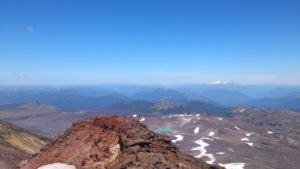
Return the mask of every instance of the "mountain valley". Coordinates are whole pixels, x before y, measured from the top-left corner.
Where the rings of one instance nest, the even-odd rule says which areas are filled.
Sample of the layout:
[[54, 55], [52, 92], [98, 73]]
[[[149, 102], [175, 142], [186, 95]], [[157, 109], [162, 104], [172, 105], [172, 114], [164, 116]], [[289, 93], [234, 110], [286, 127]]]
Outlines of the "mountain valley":
[[[50, 145], [58, 144], [57, 139], [65, 137], [69, 130], [82, 120], [96, 117], [100, 118], [113, 115], [143, 123], [152, 131], [169, 136], [170, 141], [177, 145], [180, 151], [210, 164], [222, 166], [228, 169], [254, 169], [258, 168], [267, 169], [296, 169], [300, 164], [298, 158], [300, 154], [300, 134], [298, 130], [300, 122], [300, 114], [297, 110], [297, 103], [287, 104], [289, 109], [294, 106], [295, 110], [282, 108], [279, 103], [276, 108], [260, 108], [245, 103], [255, 100], [245, 94], [241, 94], [242, 90], [232, 92], [230, 88], [214, 89], [204, 89], [197, 92], [185, 91], [180, 88], [173, 90], [152, 88], [139, 88], [135, 90], [131, 88], [126, 92], [120, 90], [96, 90], [103, 92], [98, 94], [89, 89], [64, 90], [56, 97], [52, 91], [47, 91], [48, 100], [56, 100], [54, 105], [48, 103], [41, 99], [40, 93], [34, 96], [32, 92], [14, 92], [8, 97], [19, 98], [0, 105], [0, 119], [5, 120], [0, 122], [6, 126], [1, 133], [1, 151], [8, 155], [1, 155], [2, 166], [15, 168], [26, 163], [26, 160], [31, 159], [33, 154], [38, 153], [40, 149], [47, 152]], [[74, 157], [67, 157], [65, 163], [71, 163], [78, 168], [82, 168], [78, 162], [67, 160]], [[49, 158], [48, 164], [62, 161]], [[107, 99], [104, 103], [97, 99], [101, 97]], [[280, 92], [276, 90], [282, 97], [286, 91]], [[83, 102], [79, 101], [87, 97], [91, 98]], [[55, 141], [46, 146], [50, 139]], [[45, 163], [38, 163], [34, 165], [48, 165]], [[290, 96], [290, 101], [298, 98]], [[72, 97], [82, 98], [75, 101]], [[55, 93], [59, 93], [60, 89], [55, 89]], [[19, 132], [12, 132], [11, 128]], [[48, 150], [55, 154], [55, 150]], [[259, 102], [263, 105], [268, 102]], [[8, 143], [8, 139], [10, 146], [6, 147]], [[76, 147], [77, 143], [71, 146]], [[14, 137], [11, 133], [16, 133]], [[45, 93], [44, 89], [40, 92]], [[24, 136], [23, 132], [28, 133]], [[29, 97], [25, 96], [31, 93]], [[74, 151], [66, 149], [65, 151]], [[14, 125], [20, 127], [12, 127]]]

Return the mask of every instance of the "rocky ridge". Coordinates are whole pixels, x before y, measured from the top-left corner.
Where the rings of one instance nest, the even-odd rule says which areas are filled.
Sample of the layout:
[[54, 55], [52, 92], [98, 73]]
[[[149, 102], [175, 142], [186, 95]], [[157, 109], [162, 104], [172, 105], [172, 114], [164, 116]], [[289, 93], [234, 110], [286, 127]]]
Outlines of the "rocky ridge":
[[34, 134], [21, 128], [9, 123], [2, 120], [0, 120], [0, 169], [13, 169], [18, 168], [17, 166], [22, 160], [26, 160], [28, 158], [32, 155], [39, 152], [41, 148], [45, 146], [50, 140], [48, 139]]
[[40, 153], [27, 162], [21, 169], [34, 169], [49, 164], [58, 163], [62, 163], [74, 166], [78, 169], [154, 169], [152, 168], [161, 169], [218, 169], [223, 168], [218, 166], [210, 165], [201, 160], [185, 154], [181, 153], [177, 147], [173, 144], [168, 136], [155, 133], [147, 128], [147, 126], [131, 118], [112, 116], [97, 116], [97, 117], [77, 122], [63, 134], [50, 144]]

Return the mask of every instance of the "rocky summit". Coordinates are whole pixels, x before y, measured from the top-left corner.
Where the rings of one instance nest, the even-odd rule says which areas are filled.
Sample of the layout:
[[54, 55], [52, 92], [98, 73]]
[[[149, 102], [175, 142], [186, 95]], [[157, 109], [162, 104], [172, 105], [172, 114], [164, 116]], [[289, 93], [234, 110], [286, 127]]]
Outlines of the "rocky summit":
[[168, 136], [156, 133], [148, 129], [147, 126], [133, 119], [124, 117], [110, 116], [99, 116], [74, 123], [72, 127], [50, 144], [38, 154], [29, 160], [22, 168], [23, 169], [50, 168], [56, 165], [67, 166], [64, 168], [89, 169], [162, 169], [221, 169], [222, 167], [210, 165], [201, 160], [180, 152], [178, 148], [173, 144]]

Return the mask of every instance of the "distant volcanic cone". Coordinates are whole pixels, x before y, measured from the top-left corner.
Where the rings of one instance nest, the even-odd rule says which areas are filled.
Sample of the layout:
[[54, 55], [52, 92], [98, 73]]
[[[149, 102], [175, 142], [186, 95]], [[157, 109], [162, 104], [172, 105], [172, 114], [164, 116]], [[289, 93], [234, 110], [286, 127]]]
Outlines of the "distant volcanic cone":
[[168, 136], [159, 134], [149, 130], [145, 125], [133, 119], [124, 117], [110, 116], [99, 116], [97, 117], [77, 122], [61, 136], [51, 143], [40, 153], [26, 163], [21, 169], [36, 169], [42, 166], [44, 166], [59, 165], [72, 166], [68, 168], [85, 169], [218, 169], [222, 167], [209, 165], [201, 160], [185, 154], [181, 153], [175, 145], [173, 144]]

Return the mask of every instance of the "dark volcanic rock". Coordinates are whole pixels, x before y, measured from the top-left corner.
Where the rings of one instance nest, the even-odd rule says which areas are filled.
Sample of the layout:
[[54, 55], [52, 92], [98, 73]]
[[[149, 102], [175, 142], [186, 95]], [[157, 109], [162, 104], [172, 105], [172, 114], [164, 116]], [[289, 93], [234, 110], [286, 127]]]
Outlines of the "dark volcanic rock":
[[179, 151], [177, 147], [173, 144], [168, 136], [157, 134], [151, 131], [143, 124], [135, 120], [123, 117], [111, 116], [100, 116], [89, 119], [76, 123], [63, 134], [45, 148], [41, 153], [31, 159], [22, 169], [34, 169], [44, 165], [59, 162], [75, 165], [77, 169], [130, 169], [184, 169], [217, 169], [222, 167], [209, 165], [204, 162], [189, 155], [184, 154]]

